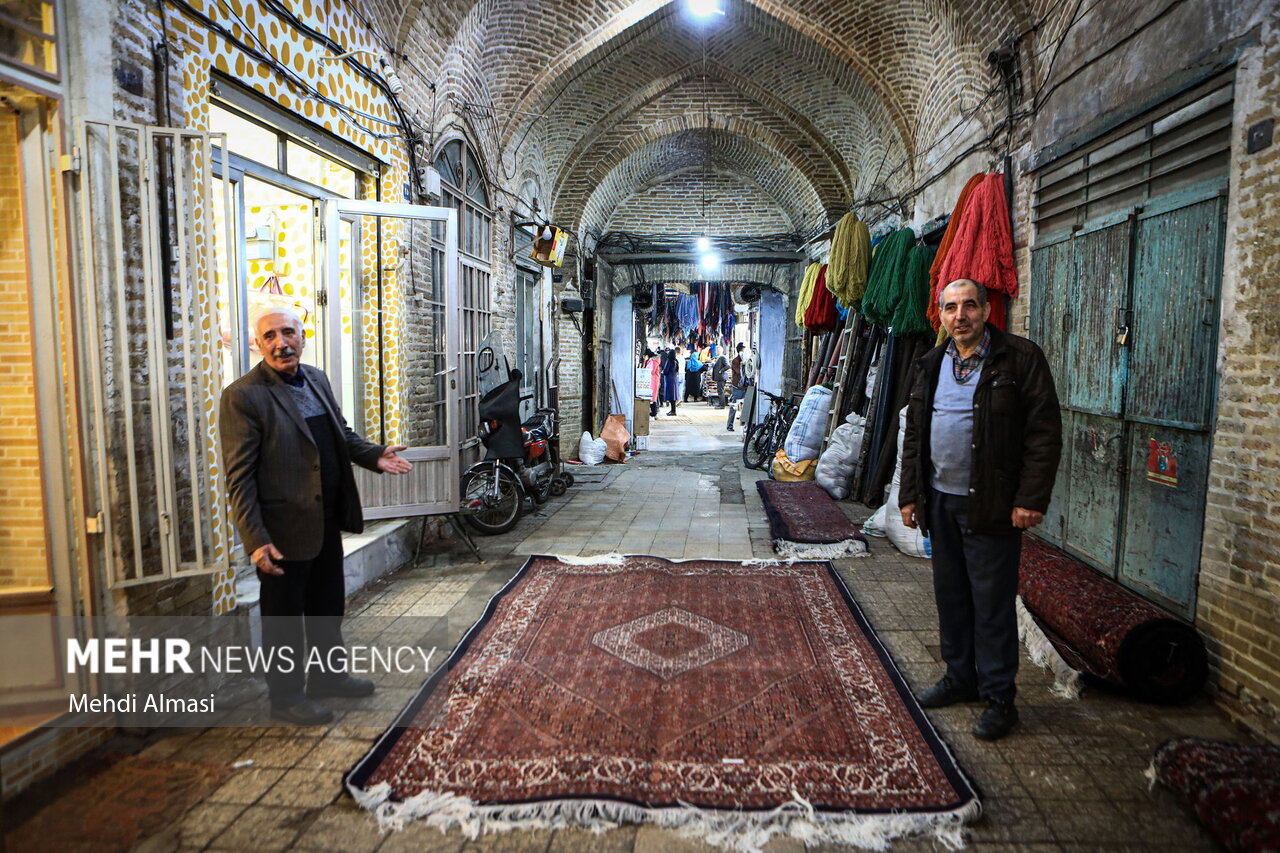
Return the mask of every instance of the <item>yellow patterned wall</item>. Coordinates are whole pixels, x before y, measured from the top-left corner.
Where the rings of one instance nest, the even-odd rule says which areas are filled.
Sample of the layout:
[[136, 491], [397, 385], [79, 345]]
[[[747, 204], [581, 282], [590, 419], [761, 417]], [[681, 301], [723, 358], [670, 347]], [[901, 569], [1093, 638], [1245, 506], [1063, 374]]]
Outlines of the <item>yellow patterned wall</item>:
[[[194, 17], [178, 12], [169, 13], [170, 32], [178, 37], [178, 59], [183, 70], [185, 126], [196, 129], [208, 129], [211, 76], [215, 71], [232, 78], [275, 103], [378, 158], [385, 165], [381, 182], [383, 200], [398, 201], [408, 175], [401, 138], [382, 138], [376, 134], [394, 133], [395, 127], [362, 119], [363, 128], [332, 106], [292, 84], [275, 69], [253, 57]], [[323, 62], [318, 58], [328, 50], [281, 23], [274, 14], [244, 0], [192, 0], [192, 5], [247, 44], [266, 46], [274, 58], [325, 96], [351, 108], [391, 121], [395, 114], [380, 88], [356, 73], [347, 62]], [[385, 441], [397, 444], [403, 430], [401, 414], [403, 410], [402, 355], [398, 342], [401, 336], [404, 299], [398, 287], [384, 287], [378, 304], [376, 235], [368, 223], [362, 239], [363, 255], [362, 305], [366, 340], [375, 340], [380, 313], [383, 332], [382, 367], [379, 371], [378, 347], [366, 346], [362, 377], [366, 432], [375, 437], [385, 428]], [[290, 6], [307, 25], [325, 34], [349, 50], [367, 49], [381, 55], [381, 49], [344, 4], [301, 0]], [[234, 568], [214, 579], [214, 611], [220, 614], [234, 608]], [[220, 331], [210, 326], [202, 353], [213, 359]], [[375, 181], [365, 182], [365, 198], [372, 198]], [[376, 66], [376, 61], [366, 54], [361, 61]], [[288, 284], [299, 290], [303, 285], [294, 280]], [[255, 281], [255, 271], [250, 269], [250, 285]]]

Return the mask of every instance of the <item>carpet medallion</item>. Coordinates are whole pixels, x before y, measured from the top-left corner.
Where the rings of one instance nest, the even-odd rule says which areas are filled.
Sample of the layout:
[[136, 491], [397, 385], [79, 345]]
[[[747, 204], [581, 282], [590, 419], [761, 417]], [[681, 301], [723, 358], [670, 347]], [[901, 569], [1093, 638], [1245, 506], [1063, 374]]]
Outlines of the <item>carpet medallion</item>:
[[468, 831], [644, 822], [670, 826], [725, 846], [755, 849], [780, 832], [802, 838], [877, 845], [903, 834], [930, 832], [949, 843], [959, 842], [961, 823], [979, 812], [975, 792], [910, 695], [900, 675], [833, 568], [826, 562], [773, 563], [702, 560], [675, 562], [653, 557], [607, 558], [595, 563], [534, 556], [488, 608], [450, 657], [346, 780], [354, 796], [393, 828], [415, 818]]

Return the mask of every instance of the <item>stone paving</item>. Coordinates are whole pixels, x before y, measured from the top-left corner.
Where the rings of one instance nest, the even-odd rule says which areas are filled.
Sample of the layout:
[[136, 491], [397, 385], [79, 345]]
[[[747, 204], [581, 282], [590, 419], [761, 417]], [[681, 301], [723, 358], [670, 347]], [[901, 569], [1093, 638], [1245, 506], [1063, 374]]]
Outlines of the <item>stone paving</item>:
[[[451, 649], [531, 553], [586, 554], [622, 551], [672, 557], [771, 557], [767, 526], [754, 483], [761, 475], [742, 468], [736, 442], [724, 442], [721, 450], [643, 453], [623, 464], [579, 469], [583, 483], [527, 516], [507, 535], [479, 539], [485, 562], [479, 565], [462, 549], [437, 551], [352, 597], [346, 625], [348, 643], [392, 643], [409, 640]], [[1163, 790], [1149, 791], [1143, 773], [1155, 745], [1176, 733], [1229, 738], [1237, 735], [1206, 697], [1183, 707], [1143, 706], [1095, 685], [1074, 702], [1050, 694], [1050, 677], [1024, 660], [1019, 679], [1022, 724], [1008, 739], [992, 744], [976, 741], [969, 732], [980, 709], [975, 704], [930, 712], [931, 718], [982, 792], [985, 814], [969, 830], [969, 846], [981, 851], [1134, 850], [1213, 850], [1215, 845]], [[119, 738], [114, 748], [138, 748], [145, 757], [214, 764], [253, 761], [168, 829], [141, 842], [139, 850], [471, 851], [696, 851], [713, 849], [652, 827], [624, 827], [597, 836], [581, 831], [499, 833], [472, 842], [456, 831], [445, 834], [418, 824], [387, 835], [342, 790], [341, 779], [415, 693], [420, 675], [381, 675], [377, 694], [362, 700], [330, 700], [339, 717], [329, 726], [310, 728], [224, 728], [154, 733], [142, 740]], [[928, 562], [899, 555], [885, 540], [872, 540], [872, 557], [837, 561], [838, 569], [908, 680], [917, 689], [933, 682], [940, 671]], [[715, 424], [692, 403], [687, 418], [706, 439], [720, 444], [724, 412], [715, 410]], [[928, 841], [908, 840], [893, 844], [895, 852], [933, 849]], [[768, 850], [801, 851], [800, 842], [777, 839]], [[859, 504], [843, 503], [855, 521], [868, 514]]]

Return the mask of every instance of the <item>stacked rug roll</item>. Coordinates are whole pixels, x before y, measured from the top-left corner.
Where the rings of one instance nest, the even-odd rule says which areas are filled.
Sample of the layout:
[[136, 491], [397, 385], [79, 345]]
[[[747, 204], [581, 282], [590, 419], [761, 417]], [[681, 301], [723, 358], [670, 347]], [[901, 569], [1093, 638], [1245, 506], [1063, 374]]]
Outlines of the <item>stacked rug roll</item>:
[[1195, 814], [1211, 835], [1229, 851], [1280, 851], [1280, 746], [1246, 746], [1183, 736], [1166, 741], [1155, 750], [1149, 776], [1172, 790]]
[[1041, 633], [1029, 632], [1024, 636], [1033, 660], [1044, 661], [1044, 639], [1073, 670], [1089, 674], [1123, 688], [1136, 697], [1147, 701], [1172, 702], [1187, 700], [1201, 689], [1207, 676], [1207, 656], [1204, 643], [1194, 627], [1041, 540], [1028, 536], [1023, 543], [1019, 591], [1025, 609]]

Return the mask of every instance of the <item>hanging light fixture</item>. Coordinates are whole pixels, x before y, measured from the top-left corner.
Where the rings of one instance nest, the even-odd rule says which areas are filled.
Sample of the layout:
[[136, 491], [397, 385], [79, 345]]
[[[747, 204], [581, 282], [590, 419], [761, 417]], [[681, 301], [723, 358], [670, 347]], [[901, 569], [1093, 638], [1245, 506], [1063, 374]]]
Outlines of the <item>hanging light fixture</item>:
[[719, 7], [719, 0], [687, 0], [687, 8], [689, 12], [694, 18], [701, 19], [708, 19], [715, 15], [724, 15], [725, 11]]

